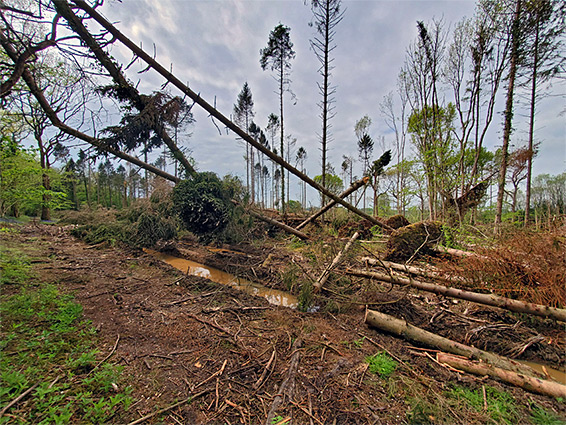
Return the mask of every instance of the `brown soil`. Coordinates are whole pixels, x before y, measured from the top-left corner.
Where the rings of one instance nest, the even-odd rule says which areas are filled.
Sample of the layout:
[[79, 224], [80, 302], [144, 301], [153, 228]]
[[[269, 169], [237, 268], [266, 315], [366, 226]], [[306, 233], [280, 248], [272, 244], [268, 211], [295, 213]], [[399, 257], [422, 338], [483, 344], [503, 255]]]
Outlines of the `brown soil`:
[[[320, 312], [308, 313], [270, 305], [267, 301], [197, 277], [188, 276], [140, 251], [108, 246], [89, 246], [53, 226], [28, 226], [6, 237], [5, 244], [33, 250], [34, 267], [42, 281], [56, 283], [62, 291], [75, 294], [87, 317], [99, 331], [101, 360], [117, 347], [110, 360], [122, 365], [136, 402], [130, 410], [131, 421], [194, 395], [194, 400], [153, 418], [147, 423], [224, 424], [264, 424], [275, 399], [283, 395], [275, 414], [296, 424], [368, 423], [387, 424], [424, 423], [482, 423], [485, 419], [481, 412], [472, 414], [443, 395], [455, 385], [476, 389], [488, 385], [511, 393], [521, 408], [527, 411], [532, 402], [564, 416], [564, 404], [487, 378], [481, 379], [452, 371], [432, 361], [428, 352], [405, 341], [369, 328], [364, 322], [364, 306], [360, 301], [375, 303], [372, 307], [453, 339], [507, 355], [518, 352], [533, 336], [545, 337], [525, 349], [519, 358], [564, 365], [564, 327], [551, 321], [515, 315], [465, 302], [456, 302], [428, 294], [386, 289], [359, 279], [347, 288], [329, 284], [329, 289], [351, 295], [352, 302], [332, 299], [332, 293], [324, 293], [317, 301], [323, 307]], [[281, 275], [294, 261], [301, 271], [309, 266], [299, 251], [289, 251], [271, 241], [264, 246], [244, 245], [215, 250], [188, 242], [166, 246], [168, 250], [275, 287], [283, 288]], [[365, 358], [385, 349], [400, 362], [392, 377], [385, 379], [369, 372]], [[286, 383], [294, 383], [280, 391], [282, 384], [294, 369], [297, 373]]]

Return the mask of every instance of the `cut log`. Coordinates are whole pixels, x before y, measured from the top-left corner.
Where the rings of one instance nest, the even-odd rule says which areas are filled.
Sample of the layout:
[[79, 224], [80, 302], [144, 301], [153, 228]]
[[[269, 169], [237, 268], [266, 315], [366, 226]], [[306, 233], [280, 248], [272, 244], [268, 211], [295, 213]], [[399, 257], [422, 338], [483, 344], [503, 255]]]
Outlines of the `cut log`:
[[[246, 212], [252, 216], [258, 219], [267, 223], [275, 226], [304, 240], [310, 239], [306, 234], [295, 229], [289, 226], [274, 219], [265, 216], [257, 212], [250, 208], [245, 208]], [[241, 205], [237, 201], [233, 200], [231, 201], [236, 205]]]
[[[336, 200], [332, 200], [317, 212], [309, 217], [297, 226], [296, 229], [299, 230], [317, 218], [325, 213], [337, 204]], [[365, 185], [369, 181], [369, 177], [365, 177], [352, 183], [350, 187], [345, 191], [338, 195], [339, 199], [343, 199], [361, 187]]]
[[377, 311], [368, 310], [365, 321], [369, 325], [397, 336], [435, 348], [472, 359], [478, 359], [497, 367], [509, 370], [533, 377], [537, 377], [537, 372], [525, 365], [505, 357], [478, 349], [474, 347], [468, 346], [430, 332], [410, 324], [405, 321]]
[[331, 270], [337, 266], [343, 257], [350, 248], [355, 241], [359, 236], [359, 232], [355, 232], [353, 236], [349, 240], [345, 246], [338, 254], [334, 259], [330, 265], [326, 268], [317, 281], [313, 285], [316, 292], [318, 292], [326, 282], [330, 274]]
[[437, 361], [463, 371], [482, 376], [486, 375], [500, 379], [505, 382], [522, 388], [528, 391], [557, 398], [559, 397], [566, 398], [566, 386], [559, 383], [530, 376], [510, 371], [481, 362], [472, 361], [446, 353], [440, 352], [436, 354]]
[[459, 250], [460, 249], [449, 248], [439, 245], [438, 245], [432, 249], [437, 252], [442, 253], [446, 253], [456, 257], [464, 258], [467, 257], [475, 257], [482, 258], [486, 259], [487, 257], [481, 255], [474, 252]]
[[552, 318], [566, 323], [566, 309], [562, 309], [506, 298], [491, 294], [482, 294], [421, 281], [388, 275], [388, 274], [355, 269], [348, 269], [347, 273], [353, 275], [387, 282], [399, 285], [409, 285], [415, 288], [426, 291], [449, 297], [461, 299], [484, 305], [493, 306], [515, 312], [531, 314], [538, 316]]

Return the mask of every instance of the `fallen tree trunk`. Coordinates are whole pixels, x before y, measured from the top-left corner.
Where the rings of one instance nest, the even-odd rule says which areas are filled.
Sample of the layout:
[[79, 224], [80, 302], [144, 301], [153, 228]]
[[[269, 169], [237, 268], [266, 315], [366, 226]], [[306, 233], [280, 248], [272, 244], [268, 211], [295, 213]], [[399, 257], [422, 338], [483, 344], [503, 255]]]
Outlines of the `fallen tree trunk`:
[[291, 399], [293, 395], [295, 387], [295, 379], [298, 369], [302, 344], [302, 340], [298, 337], [292, 345], [293, 352], [290, 361], [286, 376], [279, 388], [278, 392], [275, 396], [265, 422], [266, 425], [270, 425], [274, 423], [273, 420], [282, 403], [287, 399]]
[[[317, 212], [309, 217], [297, 226], [296, 229], [299, 230], [317, 218], [325, 213], [337, 204], [337, 201], [332, 200]], [[352, 183], [350, 187], [345, 191], [338, 195], [339, 198], [343, 199], [364, 185], [369, 181], [369, 177], [365, 177]]]
[[482, 294], [459, 289], [406, 278], [392, 276], [387, 274], [355, 269], [348, 269], [346, 272], [352, 275], [374, 279], [400, 285], [409, 285], [418, 289], [454, 298], [462, 299], [480, 304], [492, 306], [516, 312], [525, 313], [539, 316], [552, 318], [566, 323], [566, 309], [561, 309], [532, 303], [506, 298], [491, 294]]
[[359, 236], [359, 232], [355, 232], [353, 236], [349, 240], [345, 246], [338, 254], [334, 259], [330, 265], [326, 268], [317, 281], [313, 285], [316, 292], [318, 292], [326, 282], [329, 276], [332, 269], [337, 266], [342, 259], [346, 252], [350, 249], [352, 245]]
[[[250, 208], [245, 208], [246, 212], [252, 216], [258, 219], [275, 226], [304, 240], [310, 239], [307, 235], [294, 228], [289, 226], [274, 219], [265, 216], [257, 212]], [[237, 201], [233, 200], [231, 201], [236, 205], [241, 205]]]
[[384, 260], [378, 260], [373, 258], [367, 257], [362, 257], [360, 260], [365, 263], [374, 266], [379, 266], [390, 269], [404, 272], [415, 275], [448, 281], [466, 282], [464, 281], [466, 280], [460, 277], [456, 277], [447, 278], [443, 276], [437, 271], [436, 271], [431, 267], [429, 270], [409, 265], [391, 262]]
[[474, 252], [459, 250], [460, 249], [449, 248], [439, 245], [437, 245], [437, 246], [433, 248], [436, 252], [449, 254], [453, 256], [462, 258], [469, 257], [488, 258], [484, 256]]
[[321, 193], [340, 204], [357, 215], [384, 229], [392, 231], [391, 227], [353, 206], [336, 195], [297, 169], [257, 141], [206, 101], [197, 93], [192, 90], [185, 84], [122, 33], [87, 3], [83, 0], [71, 0], [75, 5], [85, 12], [137, 56], [148, 64], [148, 68], [152, 68], [162, 76], [170, 83], [179, 89], [213, 117], [217, 119], [231, 131], [275, 162], [283, 167]]
[[482, 376], [489, 376], [498, 378], [505, 382], [522, 388], [528, 391], [557, 398], [559, 397], [566, 398], [566, 386], [556, 382], [541, 379], [503, 369], [486, 363], [473, 361], [442, 352], [436, 354], [437, 361], [463, 371]]
[[520, 373], [526, 375], [536, 377], [536, 372], [529, 367], [507, 358], [469, 346], [457, 342], [430, 332], [410, 324], [405, 321], [377, 311], [368, 310], [366, 314], [365, 322], [369, 325], [397, 336], [403, 337], [409, 340], [468, 358], [477, 359], [487, 362], [494, 366]]
[[[108, 146], [98, 139], [81, 132], [63, 123], [58, 116], [45, 97], [43, 92], [37, 84], [27, 65], [22, 73], [22, 77], [26, 84], [53, 125], [68, 134], [82, 140], [103, 151], [110, 153], [119, 158], [145, 169], [174, 183], [178, 183], [180, 179], [156, 167], [146, 163], [117, 149]], [[16, 50], [4, 36], [0, 31], [0, 43], [10, 58], [15, 62], [18, 58]]]

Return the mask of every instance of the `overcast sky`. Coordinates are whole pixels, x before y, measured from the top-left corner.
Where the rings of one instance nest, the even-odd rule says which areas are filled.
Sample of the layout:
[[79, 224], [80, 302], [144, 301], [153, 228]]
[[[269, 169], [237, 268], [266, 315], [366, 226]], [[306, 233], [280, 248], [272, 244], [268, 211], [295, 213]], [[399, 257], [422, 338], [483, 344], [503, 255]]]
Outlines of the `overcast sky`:
[[[289, 26], [296, 57], [292, 62], [291, 88], [297, 97], [294, 102], [289, 95], [285, 99], [285, 130], [297, 138], [296, 150], [302, 145], [308, 153], [307, 172], [311, 177], [320, 174], [320, 142], [321, 122], [317, 103], [321, 100], [316, 83], [322, 79], [317, 71], [320, 66], [309, 44], [314, 35], [314, 29], [308, 25], [312, 18], [311, 10], [303, 1], [233, 0], [124, 0], [120, 3], [108, 0], [101, 9], [102, 13], [135, 42], [151, 53], [155, 44], [156, 59], [164, 66], [172, 67], [173, 73], [211, 104], [216, 97], [216, 107], [226, 115], [230, 115], [239, 92], [246, 80], [250, 86], [255, 104], [255, 122], [264, 129], [270, 113], [280, 114], [277, 85], [270, 71], [261, 71], [259, 50], [266, 46], [270, 31], [279, 23]], [[379, 104], [388, 93], [395, 90], [397, 75], [403, 63], [407, 47], [417, 36], [416, 22], [442, 18], [448, 27], [473, 14], [475, 2], [469, 0], [421, 1], [343, 1], [344, 19], [336, 28], [335, 68], [330, 81], [336, 87], [336, 115], [332, 120], [332, 139], [328, 158], [339, 174], [343, 154], [358, 157], [354, 128], [355, 121], [367, 114], [372, 118], [371, 136], [376, 141], [385, 135], [386, 148], [393, 144], [393, 137], [380, 113]], [[231, 134], [220, 135], [205, 113], [195, 107], [196, 124], [192, 128], [192, 137], [187, 141], [197, 162], [198, 171], [213, 171], [222, 176], [228, 173], [236, 174], [245, 181], [244, 146]], [[541, 141], [541, 151], [534, 163], [534, 174], [546, 173], [557, 174], [566, 170], [566, 126], [564, 116], [564, 84], [554, 86], [554, 92], [562, 96], [542, 100], [539, 105], [537, 138]], [[129, 69], [129, 78], [136, 81], [143, 92], [157, 91], [165, 80], [152, 71], [139, 75], [135, 73], [145, 66], [138, 64]], [[527, 135], [521, 130], [527, 118], [518, 112], [513, 143], [524, 144]], [[492, 149], [500, 144], [501, 123], [496, 121], [487, 148]], [[116, 43], [111, 53], [119, 60], [128, 63], [131, 55]], [[291, 198], [298, 199], [298, 191], [292, 189]], [[376, 145], [374, 156], [378, 157], [382, 152]], [[313, 201], [317, 198], [312, 190], [308, 197]], [[358, 160], [356, 174], [362, 174]], [[501, 101], [497, 111], [502, 112], [504, 105]], [[290, 183], [298, 188], [295, 178]]]

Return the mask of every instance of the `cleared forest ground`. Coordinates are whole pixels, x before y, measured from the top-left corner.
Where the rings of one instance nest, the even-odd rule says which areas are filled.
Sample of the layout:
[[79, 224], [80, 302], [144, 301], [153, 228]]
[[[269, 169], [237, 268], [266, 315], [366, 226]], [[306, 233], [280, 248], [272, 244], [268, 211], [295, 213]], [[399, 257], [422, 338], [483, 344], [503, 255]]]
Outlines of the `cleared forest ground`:
[[[121, 386], [131, 386], [133, 402], [127, 411], [121, 411], [113, 423], [267, 423], [316, 423], [323, 424], [366, 423], [389, 424], [422, 423], [562, 423], [566, 418], [565, 401], [534, 394], [487, 377], [481, 378], [451, 369], [434, 361], [435, 351], [373, 329], [365, 323], [366, 306], [398, 317], [435, 333], [503, 355], [564, 368], [566, 343], [563, 323], [446, 298], [402, 287], [382, 285], [365, 279], [341, 279], [345, 266], [341, 266], [320, 295], [312, 295], [310, 313], [272, 305], [265, 300], [197, 276], [189, 276], [141, 251], [102, 244], [91, 246], [70, 236], [67, 229], [45, 225], [11, 226], [2, 236], [3, 249], [29, 257], [36, 276], [29, 285], [54, 284], [61, 292], [73, 295], [97, 331], [98, 359], [123, 366]], [[322, 239], [309, 249], [303, 242], [264, 238], [261, 243], [226, 246], [216, 251], [188, 239], [163, 247], [168, 252], [204, 263], [263, 284], [309, 297], [299, 289], [305, 275], [318, 273], [312, 262], [314, 251], [321, 269], [340, 247]], [[21, 399], [1, 419], [2, 423], [19, 423], [35, 398]], [[19, 292], [23, 284], [3, 284], [2, 301]], [[363, 244], [347, 260], [348, 265], [370, 248]], [[18, 394], [6, 394], [2, 400], [3, 406]], [[82, 423], [81, 418], [71, 417], [70, 423]]]

